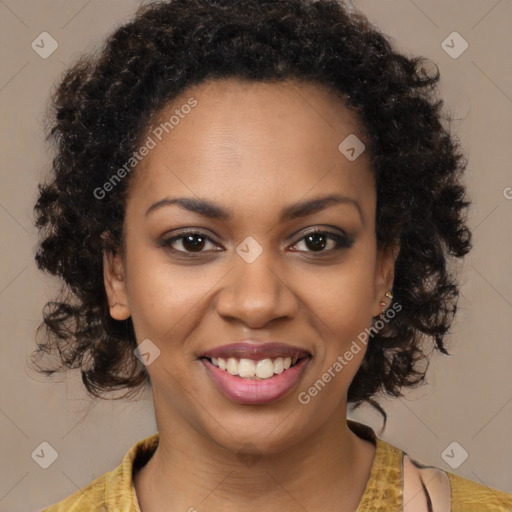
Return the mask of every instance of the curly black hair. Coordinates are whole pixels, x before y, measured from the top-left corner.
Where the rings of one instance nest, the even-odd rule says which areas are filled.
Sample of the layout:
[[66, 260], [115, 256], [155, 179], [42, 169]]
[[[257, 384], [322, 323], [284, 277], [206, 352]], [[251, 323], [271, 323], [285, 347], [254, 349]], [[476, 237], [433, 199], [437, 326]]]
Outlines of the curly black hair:
[[366, 355], [349, 388], [347, 398], [354, 408], [366, 402], [387, 416], [375, 398], [378, 393], [402, 397], [401, 389], [424, 383], [428, 348], [450, 355], [443, 342], [454, 318], [460, 286], [449, 265], [452, 258], [462, 258], [471, 248], [471, 234], [466, 223], [469, 202], [462, 180], [467, 161], [443, 120], [452, 121], [437, 94], [439, 70], [428, 58], [400, 54], [389, 39], [361, 13], [337, 0], [167, 0], [141, 5], [132, 20], [116, 28], [97, 51], [82, 56], [64, 73], [52, 97], [47, 137], [57, 148], [49, 180], [39, 187], [35, 222], [42, 236], [35, 256], [38, 267], [63, 279], [66, 293], [45, 305], [41, 326], [46, 336], [33, 353], [33, 359], [59, 351], [59, 367], [38, 369], [48, 374], [67, 368], [80, 368], [84, 385], [91, 396], [99, 397], [115, 389], [128, 391], [123, 398], [150, 382], [148, 372], [135, 356], [136, 338], [131, 319], [119, 322], [110, 317], [103, 278], [102, 251], [121, 253], [124, 249], [123, 219], [128, 188], [134, 172], [122, 181], [103, 199], [98, 199], [94, 193], [130, 158], [153, 121], [166, 104], [192, 84], [232, 77], [267, 83], [293, 79], [319, 84], [341, 96], [347, 107], [355, 110], [370, 141], [369, 153], [377, 191], [376, 236], [379, 247], [399, 242], [400, 251], [395, 264], [394, 300], [402, 306], [400, 312], [369, 338]]

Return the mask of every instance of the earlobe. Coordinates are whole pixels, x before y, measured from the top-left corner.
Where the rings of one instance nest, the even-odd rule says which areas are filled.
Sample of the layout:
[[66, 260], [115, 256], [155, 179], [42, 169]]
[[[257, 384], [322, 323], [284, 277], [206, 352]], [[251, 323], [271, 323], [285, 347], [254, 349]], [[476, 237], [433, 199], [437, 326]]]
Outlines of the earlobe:
[[130, 317], [130, 312], [124, 276], [124, 266], [121, 256], [108, 251], [103, 251], [103, 264], [104, 284], [109, 305], [111, 317], [117, 320], [125, 320]]
[[392, 291], [394, 279], [395, 263], [400, 249], [398, 244], [386, 246], [379, 251], [376, 273], [375, 288], [375, 294], [372, 315], [376, 317], [384, 312], [390, 305], [393, 299]]
[[[393, 296], [391, 290], [388, 290], [385, 294], [385, 296], [389, 298], [391, 301], [393, 298]], [[386, 306], [386, 304], [387, 304], [385, 300], [381, 300], [380, 305], [382, 306]]]

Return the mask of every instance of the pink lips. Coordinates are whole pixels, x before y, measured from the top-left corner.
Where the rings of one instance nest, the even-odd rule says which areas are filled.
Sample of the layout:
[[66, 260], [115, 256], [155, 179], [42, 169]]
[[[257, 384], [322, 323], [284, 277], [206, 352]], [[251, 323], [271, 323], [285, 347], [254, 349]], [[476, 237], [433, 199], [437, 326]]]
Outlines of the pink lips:
[[[239, 403], [246, 404], [262, 404], [274, 402], [288, 393], [297, 384], [311, 360], [311, 355], [304, 349], [278, 343], [237, 343], [216, 348], [204, 353], [200, 358], [209, 376], [223, 394], [227, 397]], [[210, 359], [221, 357], [227, 359], [231, 357], [259, 360], [267, 358], [288, 357], [292, 358], [296, 356], [299, 360], [295, 365], [286, 370], [267, 379], [249, 379], [230, 374], [211, 363]]]

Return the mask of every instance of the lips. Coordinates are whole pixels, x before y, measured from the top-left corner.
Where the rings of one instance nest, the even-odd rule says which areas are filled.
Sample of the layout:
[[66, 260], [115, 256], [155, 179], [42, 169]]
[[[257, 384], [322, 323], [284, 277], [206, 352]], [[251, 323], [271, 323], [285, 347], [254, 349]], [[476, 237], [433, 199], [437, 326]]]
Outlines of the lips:
[[[214, 348], [205, 352], [198, 357], [211, 380], [222, 394], [231, 400], [243, 404], [267, 404], [283, 398], [287, 395], [297, 386], [309, 364], [312, 356], [308, 351], [300, 347], [276, 342], [263, 343], [250, 340], [243, 341]], [[256, 363], [256, 377], [249, 375], [254, 373], [255, 366], [252, 362]], [[272, 363], [274, 363], [274, 373], [272, 376]], [[253, 371], [248, 373], [250, 365]], [[258, 368], [261, 364], [266, 368]]]
[[203, 353], [200, 358], [204, 357], [209, 359], [216, 358], [222, 358], [226, 359], [232, 357], [239, 359], [243, 358], [247, 359], [260, 360], [269, 358], [271, 359], [279, 357], [287, 357], [300, 359], [312, 356], [309, 352], [299, 347], [276, 342], [262, 343], [251, 341], [229, 344], [214, 348]]

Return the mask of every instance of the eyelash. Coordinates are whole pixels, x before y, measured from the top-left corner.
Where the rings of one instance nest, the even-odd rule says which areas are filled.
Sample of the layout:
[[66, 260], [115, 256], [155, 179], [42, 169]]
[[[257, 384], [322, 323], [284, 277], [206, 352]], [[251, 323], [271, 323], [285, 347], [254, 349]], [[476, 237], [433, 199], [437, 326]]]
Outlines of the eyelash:
[[[292, 247], [297, 245], [308, 236], [319, 234], [323, 235], [336, 243], [336, 247], [327, 250], [315, 251], [296, 251], [321, 255], [328, 254], [333, 251], [337, 251], [351, 247], [353, 243], [353, 239], [345, 235], [340, 235], [319, 229], [315, 229], [306, 233], [296, 242], [292, 244]], [[201, 251], [195, 252], [178, 250], [173, 248], [172, 245], [175, 241], [183, 240], [186, 236], [197, 235], [209, 242], [216, 244], [210, 237], [199, 231], [193, 230], [187, 230], [171, 238], [161, 240], [159, 246], [163, 248], [169, 249], [180, 254], [184, 254], [189, 255], [186, 257], [198, 257], [207, 251]]]

